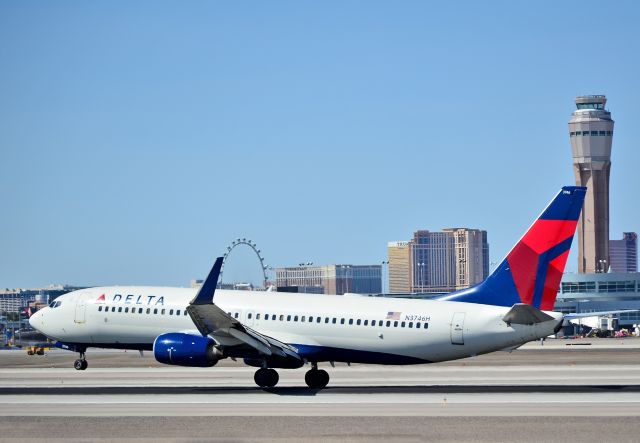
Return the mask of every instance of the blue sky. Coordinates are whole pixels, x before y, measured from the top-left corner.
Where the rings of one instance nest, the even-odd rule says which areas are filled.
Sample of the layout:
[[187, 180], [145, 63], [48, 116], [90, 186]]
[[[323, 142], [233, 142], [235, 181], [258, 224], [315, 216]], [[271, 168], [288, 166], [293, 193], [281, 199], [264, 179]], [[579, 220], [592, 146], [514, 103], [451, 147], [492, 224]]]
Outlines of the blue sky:
[[[298, 2], [41, 2], [0, 2], [0, 204], [0, 287], [36, 287], [51, 283], [188, 285], [189, 279], [206, 275], [215, 258], [237, 236], [255, 240], [269, 265], [280, 266], [304, 262], [374, 264], [386, 258], [386, 242], [411, 238], [413, 230], [465, 226], [488, 230], [492, 262], [501, 259], [560, 187], [574, 182], [567, 125], [577, 94], [606, 94], [615, 123], [611, 186], [611, 238], [639, 229], [637, 106], [639, 98], [640, 9], [635, 2], [376, 2], [372, 1]], [[245, 250], [229, 261], [230, 278], [252, 280], [258, 273], [258, 265]], [[568, 270], [576, 269], [575, 257], [570, 259]]]

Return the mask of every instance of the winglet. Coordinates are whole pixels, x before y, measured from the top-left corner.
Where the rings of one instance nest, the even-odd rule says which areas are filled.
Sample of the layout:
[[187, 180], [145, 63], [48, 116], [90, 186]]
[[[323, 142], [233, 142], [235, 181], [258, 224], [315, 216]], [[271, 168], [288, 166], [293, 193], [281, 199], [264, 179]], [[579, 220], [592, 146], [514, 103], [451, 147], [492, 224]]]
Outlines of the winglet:
[[223, 257], [218, 257], [215, 262], [210, 272], [196, 296], [190, 303], [192, 305], [208, 305], [213, 303], [213, 299], [223, 262]]

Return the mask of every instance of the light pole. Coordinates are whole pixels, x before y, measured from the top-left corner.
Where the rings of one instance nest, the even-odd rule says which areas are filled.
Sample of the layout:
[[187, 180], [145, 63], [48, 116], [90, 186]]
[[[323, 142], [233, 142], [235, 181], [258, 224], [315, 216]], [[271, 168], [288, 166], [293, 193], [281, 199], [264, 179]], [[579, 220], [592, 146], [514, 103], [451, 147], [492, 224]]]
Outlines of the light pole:
[[602, 259], [598, 260], [598, 267], [599, 273], [606, 273], [607, 271], [607, 265], [606, 267], [607, 260], [605, 259]]
[[420, 293], [424, 293], [424, 266], [427, 265], [423, 262], [419, 262], [421, 263], [418, 263], [419, 272], [420, 284]]

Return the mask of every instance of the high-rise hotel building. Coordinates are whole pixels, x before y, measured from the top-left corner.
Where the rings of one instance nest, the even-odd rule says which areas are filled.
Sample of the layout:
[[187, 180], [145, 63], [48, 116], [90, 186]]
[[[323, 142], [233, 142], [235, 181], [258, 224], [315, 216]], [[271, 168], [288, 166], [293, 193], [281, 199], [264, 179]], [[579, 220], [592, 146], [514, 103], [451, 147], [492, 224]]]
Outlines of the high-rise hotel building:
[[609, 244], [610, 264], [610, 271], [616, 273], [634, 273], [638, 271], [637, 262], [638, 258], [637, 245], [637, 233], [633, 232], [624, 232], [622, 240], [610, 240]]
[[604, 95], [578, 96], [575, 101], [577, 109], [573, 112], [569, 125], [569, 132], [572, 149], [574, 172], [577, 186], [587, 186], [584, 206], [578, 224], [578, 273], [606, 272], [610, 264], [609, 249], [609, 180], [611, 163], [610, 158], [614, 123], [609, 112], [605, 110], [606, 99]]
[[487, 236], [486, 231], [463, 228], [448, 228], [438, 233], [425, 230], [415, 231], [412, 241], [394, 242], [388, 243], [389, 275], [389, 293], [444, 293], [466, 288], [482, 281], [489, 274], [489, 262]]

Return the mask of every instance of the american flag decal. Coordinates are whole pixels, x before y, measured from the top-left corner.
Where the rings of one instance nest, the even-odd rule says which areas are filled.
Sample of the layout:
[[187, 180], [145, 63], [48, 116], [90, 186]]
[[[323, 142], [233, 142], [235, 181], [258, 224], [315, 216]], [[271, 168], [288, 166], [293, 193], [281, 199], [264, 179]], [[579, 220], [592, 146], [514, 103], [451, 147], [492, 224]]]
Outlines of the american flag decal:
[[391, 311], [387, 313], [386, 320], [400, 320], [401, 312]]

